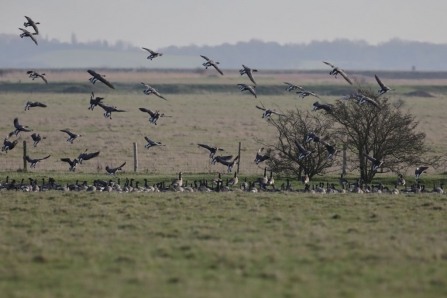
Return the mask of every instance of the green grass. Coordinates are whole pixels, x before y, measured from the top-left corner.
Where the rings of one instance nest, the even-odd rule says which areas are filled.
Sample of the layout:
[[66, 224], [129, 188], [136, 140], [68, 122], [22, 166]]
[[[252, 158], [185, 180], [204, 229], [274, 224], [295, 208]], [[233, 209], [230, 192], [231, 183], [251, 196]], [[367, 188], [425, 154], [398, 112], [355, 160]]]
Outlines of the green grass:
[[168, 297], [439, 297], [447, 295], [447, 239], [445, 235], [447, 201], [444, 196], [434, 195], [417, 196], [343, 195], [320, 196], [291, 193], [278, 195], [237, 193], [213, 194], [179, 194], [175, 193], [147, 194], [36, 193], [32, 194], [3, 192], [0, 203], [0, 291], [4, 297], [137, 297], [145, 296]]

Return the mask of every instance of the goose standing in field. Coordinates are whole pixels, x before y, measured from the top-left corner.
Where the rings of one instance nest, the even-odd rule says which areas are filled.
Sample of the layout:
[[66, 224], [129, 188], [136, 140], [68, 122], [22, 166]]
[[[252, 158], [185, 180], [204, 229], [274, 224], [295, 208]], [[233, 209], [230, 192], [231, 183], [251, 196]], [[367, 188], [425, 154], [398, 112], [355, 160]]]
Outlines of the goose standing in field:
[[263, 116], [262, 114], [262, 118], [271, 118], [269, 117], [273, 114], [275, 114], [279, 116], [285, 116], [285, 115], [278, 113], [277, 113], [275, 109], [269, 109], [265, 108], [262, 104], [262, 107], [261, 107], [257, 105], [256, 104], [256, 108], [257, 108], [264, 111]]
[[90, 101], [90, 107], [88, 109], [93, 111], [96, 106], [100, 103], [102, 103], [102, 100], [105, 99], [101, 97], [97, 97], [95, 98], [94, 92], [91, 92]]
[[24, 29], [20, 28], [18, 29], [24, 32], [20, 34], [20, 36], [21, 38], [26, 37], [30, 37], [35, 44], [38, 45], [37, 41], [33, 35], [38, 35], [35, 33], [31, 33], [28, 31]]
[[254, 164], [259, 164], [259, 163], [264, 161], [270, 159], [270, 156], [268, 155], [262, 155], [262, 153], [264, 149], [265, 148], [260, 148], [257, 152], [254, 162], [256, 163]]
[[160, 57], [164, 54], [162, 53], [158, 53], [151, 50], [147, 48], [142, 47], [142, 49], [143, 49], [149, 52], [150, 54], [147, 58], [147, 59], [152, 60], [153, 58]]
[[2, 152], [8, 153], [8, 150], [10, 150], [14, 149], [17, 144], [18, 144], [18, 140], [15, 140], [12, 142], [8, 140], [8, 137], [4, 139], [4, 142], [2, 148]]
[[109, 175], [113, 176], [117, 173], [115, 172], [122, 170], [122, 168], [126, 163], [125, 161], [122, 165], [116, 168], [111, 168], [107, 165], [105, 169], [109, 174]]
[[60, 160], [64, 162], [67, 162], [70, 166], [69, 171], [75, 172], [76, 168], [76, 163], [77, 165], [78, 161], [76, 158], [72, 160], [69, 158], [61, 158]]
[[299, 152], [298, 159], [301, 160], [303, 159], [312, 153], [312, 151], [310, 151], [304, 148], [299, 142], [295, 140], [295, 143]]
[[107, 106], [101, 103], [99, 103], [97, 104], [105, 110], [105, 113], [103, 114], [105, 118], [109, 118], [112, 119], [111, 114], [112, 116], [112, 112], [127, 112], [124, 110], [120, 110], [115, 106]]
[[380, 96], [389, 91], [393, 91], [395, 90], [390, 88], [384, 84], [383, 83], [376, 74], [375, 76], [376, 80], [379, 85], [381, 89], [379, 90], [378, 91], [378, 96]]
[[213, 67], [222, 75], [223, 75], [223, 73], [219, 68], [217, 65], [221, 63], [217, 62], [216, 62], [212, 60], [205, 56], [201, 55], [200, 56], [206, 60], [208, 61], [202, 64], [207, 70], [207, 68], [212, 66]]
[[332, 109], [330, 105], [326, 104], [320, 104], [318, 101], [313, 104], [313, 110], [311, 111], [316, 111], [322, 109], [329, 113], [333, 110]]
[[149, 149], [150, 147], [157, 146], [167, 146], [165, 145], [160, 142], [156, 142], [151, 140], [146, 136], [145, 137], [146, 142], [147, 140], [147, 144], [145, 146], [146, 149]]
[[284, 85], [285, 83], [288, 87], [285, 90], [290, 92], [294, 90], [298, 89], [302, 91], [304, 91], [304, 88], [300, 86], [292, 84], [288, 82], [284, 82]]
[[204, 144], [198, 144], [198, 146], [199, 146], [206, 149], [210, 151], [209, 158], [213, 158], [216, 152], [219, 151], [224, 151], [224, 149], [216, 147], [217, 146], [211, 146]]
[[252, 82], [256, 85], [257, 85], [253, 77], [253, 72], [258, 72], [258, 70], [254, 69], [252, 69], [244, 65], [242, 65], [243, 69], [239, 70], [240, 74], [240, 75], [247, 74], [247, 75]]
[[402, 174], [398, 174], [398, 178], [397, 183], [399, 185], [405, 186], [406, 182]]
[[237, 172], [235, 171], [233, 178], [232, 178], [228, 181], [228, 185], [231, 186], [235, 186], [239, 183], [238, 182]]
[[350, 80], [345, 72], [345, 71], [338, 67], [328, 62], [323, 61], [323, 63], [324, 63], [332, 67], [332, 69], [330, 73], [328, 74], [336, 76], [334, 77], [336, 78], [339, 73], [348, 83], [352, 85], [352, 84], [351, 80]]
[[41, 137], [40, 134], [36, 133], [33, 133], [31, 136], [31, 137], [33, 141], [33, 146], [36, 147], [37, 147], [37, 145], [42, 139], [46, 139], [46, 137]]
[[15, 131], [12, 133], [17, 136], [19, 132], [30, 132], [34, 130], [28, 128], [28, 126], [24, 126], [19, 124], [18, 118], [15, 118], [14, 121]]
[[149, 85], [142, 82], [140, 83], [146, 87], [147, 88], [143, 91], [144, 93], [144, 94], [148, 95], [153, 94], [165, 100], [168, 100], [162, 96], [158, 91], [158, 90], [150, 86]]
[[227, 166], [227, 172], [229, 173], [231, 172], [233, 167], [235, 163], [239, 158], [239, 156], [236, 156], [234, 160], [233, 158], [233, 161], [229, 162], [231, 161], [225, 160], [218, 160], [218, 162], [222, 164]]
[[112, 89], [116, 89], [115, 88], [109, 81], [105, 79], [105, 75], [102, 75], [92, 70], [87, 70], [87, 71], [92, 77], [88, 80], [93, 84], [95, 84], [98, 80], [105, 84], [107, 86]]
[[79, 155], [77, 159], [77, 162], [80, 164], [82, 164], [83, 161], [89, 160], [98, 156], [99, 156], [100, 152], [100, 151], [89, 153], [87, 153], [88, 149], [87, 149]]
[[371, 161], [373, 165], [373, 169], [371, 170], [376, 171], [377, 171], [377, 170], [383, 163], [384, 162], [371, 156], [365, 153], [363, 153], [364, 158], [365, 157]]
[[415, 170], [415, 179], [418, 180], [419, 180], [421, 174], [423, 173], [427, 173], [426, 170], [430, 167], [424, 166], [422, 167], [417, 167]]
[[256, 99], [257, 97], [257, 95], [255, 91], [256, 86], [252, 86], [245, 84], [237, 84], [237, 87], [238, 85], [241, 92], [242, 92], [246, 90], [248, 90]]
[[38, 35], [39, 33], [39, 31], [37, 25], [41, 25], [40, 24], [39, 22], [34, 22], [30, 17], [26, 16], [25, 17], [27, 20], [28, 21], [24, 23], [24, 27], [26, 28], [30, 26], [34, 28], [35, 34], [33, 35]]
[[171, 186], [175, 187], [173, 188], [180, 187], [183, 185], [182, 172], [179, 172], [179, 177], [178, 179], [174, 179], [171, 183]]
[[170, 117], [172, 116], [167, 116], [163, 113], [162, 115], [158, 110], [154, 112], [152, 110], [144, 108], [139, 108], [140, 111], [148, 113], [150, 116], [149, 118], [149, 122], [152, 124], [157, 125], [157, 122], [160, 117]]
[[65, 130], [61, 130], [59, 131], [64, 132], [68, 134], [69, 135], [69, 139], [68, 137], [67, 142], [71, 142], [69, 143], [73, 144], [73, 142], [76, 138], [81, 137], [82, 137], [82, 135], [73, 133], [69, 130], [67, 129], [63, 129]]
[[29, 110], [30, 107], [41, 107], [45, 108], [48, 106], [39, 102], [32, 102], [28, 101], [26, 104], [25, 109], [25, 111]]
[[370, 98], [366, 96], [362, 95], [359, 100], [358, 104], [361, 105], [365, 103], [367, 103], [372, 105], [379, 109], [381, 108], [379, 104], [377, 102]]
[[295, 93], [300, 95], [298, 96], [302, 98], [309, 96], [313, 96], [319, 98], [321, 98], [318, 95], [313, 92], [309, 91], [303, 91], [305, 90], [301, 91], [299, 91]]
[[30, 163], [30, 168], [35, 168], [37, 163], [43, 160], [47, 159], [52, 155], [49, 155], [43, 158], [37, 159], [32, 159], [27, 155], [25, 158], [28, 163]]
[[29, 78], [33, 78], [31, 79], [34, 80], [37, 78], [41, 78], [47, 85], [48, 83], [48, 82], [44, 76], [45, 76], [45, 73], [40, 74], [35, 71], [31, 70], [26, 72], [28, 73], [26, 74], [29, 74]]

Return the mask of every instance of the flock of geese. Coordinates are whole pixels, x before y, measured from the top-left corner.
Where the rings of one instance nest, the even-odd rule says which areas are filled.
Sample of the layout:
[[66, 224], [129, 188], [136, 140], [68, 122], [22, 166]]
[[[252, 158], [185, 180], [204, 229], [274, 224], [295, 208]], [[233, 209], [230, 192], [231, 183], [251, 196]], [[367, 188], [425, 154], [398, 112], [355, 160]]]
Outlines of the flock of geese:
[[[86, 181], [80, 184], [76, 183], [64, 186], [56, 184], [55, 179], [51, 178], [47, 183], [43, 180], [41, 185], [30, 177], [30, 184], [24, 184], [24, 179], [19, 183], [14, 180], [0, 184], [0, 190], [15, 190], [34, 191], [54, 189], [61, 190], [85, 190], [124, 191], [163, 191], [167, 190], [186, 191], [209, 191], [213, 190], [218, 191], [241, 189], [253, 192], [259, 191], [256, 187], [257, 184], [260, 190], [269, 191], [292, 191], [289, 180], [278, 189], [274, 184], [273, 172], [267, 178], [267, 168], [265, 168], [263, 177], [251, 182], [244, 181], [237, 189], [239, 180], [235, 171], [233, 178], [223, 181], [220, 175], [211, 181], [212, 186], [208, 186], [208, 181], [195, 181], [189, 184], [183, 181], [182, 173], [167, 186], [162, 182], [149, 186], [146, 178], [143, 186], [133, 179], [127, 179], [122, 188], [119, 177], [117, 183], [112, 181], [96, 180], [89, 186]], [[341, 176], [340, 180], [341, 190], [337, 190], [333, 184], [310, 186], [308, 177], [306, 173], [301, 179], [305, 186], [303, 190], [308, 192], [331, 193], [351, 191], [359, 192], [379, 192], [390, 191], [383, 185], [372, 186], [364, 185], [361, 179], [351, 185]], [[220, 163], [227, 166], [227, 172], [231, 173], [234, 165], [238, 162], [239, 156], [227, 155], [216, 155], [225, 149], [206, 144], [198, 144], [198, 146], [209, 151], [210, 164]], [[6, 135], [1, 151], [7, 152], [15, 148], [18, 142], [9, 140], [11, 136], [34, 131], [28, 127], [19, 123], [19, 119], [15, 118], [13, 122], [15, 130]], [[104, 98], [98, 97], [92, 92], [90, 96], [90, 105], [88, 109], [93, 111], [98, 106], [104, 110], [104, 117], [112, 120], [112, 113], [125, 112], [115, 106], [108, 106], [103, 103]], [[254, 85], [250, 85], [242, 83], [237, 84], [241, 92], [247, 91], [257, 99], [256, 88], [257, 84], [253, 74], [259, 71], [242, 64], [242, 68], [239, 72], [241, 76], [245, 74]], [[77, 165], [99, 156], [100, 151], [89, 153], [85, 150], [76, 158], [61, 158], [61, 162], [66, 162], [69, 166], [69, 171], [75, 171]], [[33, 34], [22, 27], [20, 37], [28, 37], [38, 46], [36, 37], [39, 33], [38, 26], [40, 22], [35, 22], [29, 17], [25, 16], [26, 21], [23, 26], [34, 28]], [[322, 143], [327, 148], [327, 158], [331, 160], [336, 154], [338, 149], [312, 132], [307, 135], [305, 143], [313, 141]], [[357, 99], [359, 105], [370, 104], [379, 109], [380, 105], [372, 99], [359, 92], [341, 97], [346, 100]], [[320, 98], [317, 94], [302, 87], [288, 82], [284, 82], [287, 86], [286, 91], [295, 91], [302, 98], [309, 96]], [[89, 81], [93, 84], [99, 81], [111, 89], [115, 89], [112, 83], [107, 80], [106, 76], [89, 69], [87, 71], [90, 75]], [[340, 75], [352, 86], [352, 81], [344, 70], [339, 67], [328, 62], [322, 61], [331, 67], [330, 75], [336, 77]], [[149, 123], [156, 125], [160, 117], [171, 117], [159, 112], [144, 108], [139, 108], [140, 111], [149, 114]], [[212, 67], [221, 75], [225, 75], [219, 67], [220, 63], [202, 55], [200, 56], [207, 61], [202, 64], [206, 69]], [[308, 157], [313, 152], [306, 149], [302, 144], [295, 140], [296, 149], [300, 160]], [[153, 94], [162, 99], [167, 100], [158, 90], [142, 82], [144, 94], [149, 95]], [[268, 109], [261, 103], [257, 108], [263, 111], [262, 118], [268, 118], [273, 115], [284, 116], [273, 109]], [[271, 157], [262, 153], [265, 148], [260, 148], [256, 154], [254, 162], [258, 165]], [[323, 104], [316, 101], [313, 105], [313, 111], [323, 110], [330, 114], [331, 110], [331, 104]], [[35, 168], [37, 164], [51, 157], [50, 155], [40, 158], [25, 157], [31, 168]], [[384, 84], [376, 74], [375, 79], [379, 85], [378, 96], [393, 90]], [[31, 70], [26, 72], [32, 80], [39, 78], [48, 84], [45, 74]], [[82, 135], [75, 133], [68, 129], [59, 130], [68, 135], [67, 142], [72, 143]], [[365, 153], [363, 154], [373, 165], [373, 170], [377, 170], [383, 162]], [[125, 166], [127, 162], [123, 162], [119, 167], [112, 168], [107, 165], [105, 169], [108, 174], [113, 176]], [[26, 102], [25, 111], [37, 107], [46, 108], [45, 104], [38, 102]], [[145, 149], [157, 146], [166, 146], [160, 142], [154, 141], [145, 136], [146, 144]], [[34, 148], [45, 138], [34, 132], [31, 136]], [[146, 58], [150, 60], [163, 56], [163, 53], [159, 53], [147, 48], [142, 48], [151, 54]], [[415, 177], [417, 181], [422, 173], [426, 173], [427, 167], [418, 167], [415, 172]], [[399, 176], [395, 189], [389, 192], [395, 193], [398, 185], [406, 186], [403, 176]], [[426, 188], [418, 183], [410, 191], [422, 191]]]

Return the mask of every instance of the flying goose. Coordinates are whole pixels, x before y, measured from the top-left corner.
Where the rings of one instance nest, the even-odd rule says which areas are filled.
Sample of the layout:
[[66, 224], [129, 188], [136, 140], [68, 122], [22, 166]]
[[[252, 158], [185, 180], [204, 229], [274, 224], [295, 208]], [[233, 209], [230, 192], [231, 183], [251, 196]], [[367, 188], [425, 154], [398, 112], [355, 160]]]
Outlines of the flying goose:
[[174, 179], [171, 183], [171, 186], [175, 187], [173, 188], [180, 187], [183, 185], [182, 175], [182, 172], [179, 172], [179, 177], [178, 179]]
[[421, 174], [423, 173], [427, 173], [426, 170], [430, 167], [424, 166], [422, 167], [417, 167], [415, 170], [415, 179], [418, 180], [419, 180]]
[[26, 104], [25, 108], [25, 112], [27, 109], [28, 111], [30, 107], [42, 107], [46, 108], [48, 106], [39, 102], [32, 102], [28, 101]]
[[329, 113], [330, 111], [331, 113], [332, 109], [330, 105], [326, 104], [320, 104], [318, 101], [313, 104], [314, 107], [312, 111], [316, 111], [322, 109]]
[[32, 159], [27, 155], [25, 158], [28, 163], [30, 163], [30, 168], [35, 168], [37, 163], [43, 160], [47, 159], [52, 155], [49, 155], [43, 158], [37, 159]]
[[214, 156], [211, 161], [211, 164], [214, 165], [216, 164], [216, 162], [227, 161], [233, 157], [234, 156], [231, 155], [227, 156]]
[[78, 161], [76, 158], [72, 160], [69, 158], [61, 158], [61, 161], [66, 162], [70, 165], [69, 171], [71, 171], [75, 172], [76, 168], [76, 163], [77, 165]]
[[110, 88], [115, 89], [115, 88], [109, 81], [105, 79], [105, 75], [102, 75], [92, 70], [87, 70], [87, 71], [92, 77], [88, 80], [93, 84], [95, 84], [98, 80], [100, 81]]
[[202, 147], [210, 151], [210, 153], [209, 158], [213, 158], [216, 152], [219, 151], [224, 151], [224, 149], [213, 146], [211, 146], [204, 144], [198, 144], [198, 146]]
[[300, 95], [298, 96], [302, 98], [309, 96], [313, 96], [319, 98], [321, 98], [318, 95], [313, 92], [309, 91], [303, 91], [305, 90], [301, 91], [295, 92]]
[[381, 88], [382, 89], [378, 90], [378, 96], [380, 96], [389, 91], [393, 91], [395, 90], [390, 88], [384, 84], [383, 83], [376, 74], [375, 76], [376, 80], [379, 85]]
[[302, 91], [304, 91], [304, 88], [300, 86], [296, 85], [286, 82], [283, 83], [289, 86], [285, 89], [285, 90], [290, 92], [294, 90], [298, 89]]
[[383, 163], [383, 161], [377, 159], [365, 153], [363, 153], [363, 156], [370, 160], [371, 161], [373, 165], [373, 169], [371, 170], [376, 171]]
[[29, 17], [25, 16], [25, 17], [27, 20], [28, 21], [24, 23], [24, 26], [25, 28], [29, 26], [33, 27], [34, 31], [35, 31], [35, 35], [38, 35], [39, 33], [39, 31], [37, 25], [41, 24], [39, 22], [35, 22]]
[[106, 170], [109, 174], [109, 175], [113, 176], [115, 175], [117, 171], [122, 170], [122, 168], [126, 163], [125, 161], [122, 165], [116, 168], [111, 168], [107, 165], [105, 169], [106, 169]]
[[41, 138], [43, 137], [39, 136], [41, 135], [37, 133], [33, 133], [31, 136], [31, 139], [32, 137], [34, 143], [33, 144], [34, 147], [36, 147], [39, 142], [43, 139], [46, 139], [46, 137]]
[[37, 41], [33, 35], [38, 35], [35, 33], [31, 33], [28, 31], [24, 29], [20, 28], [18, 29], [24, 32], [20, 34], [20, 36], [21, 38], [26, 37], [30, 37], [36, 45], [38, 45]]
[[229, 173], [231, 172], [233, 167], [235, 163], [239, 158], [239, 156], [236, 156], [231, 162], [226, 160], [218, 160], [218, 162], [222, 164], [227, 166], [227, 172]]
[[73, 133], [69, 130], [67, 129], [63, 129], [65, 130], [61, 130], [59, 131], [64, 132], [68, 134], [69, 135], [69, 139], [68, 137], [67, 142], [71, 142], [69, 143], [73, 144], [73, 141], [77, 138], [82, 136], [83, 135]]
[[88, 149], [87, 149], [79, 155], [77, 159], [77, 162], [80, 164], [82, 164], [83, 161], [92, 159], [93, 158], [97, 157], [100, 153], [100, 151], [95, 152], [91, 153], [87, 153]]
[[313, 140], [314, 142], [318, 142], [320, 141], [320, 137], [314, 132], [310, 132], [306, 137], [305, 143], [307, 143]]
[[271, 156], [265, 155], [260, 154], [263, 152], [264, 148], [260, 148], [257, 152], [256, 157], [254, 161], [256, 164], [260, 164], [259, 163], [264, 161], [271, 158], [269, 157]]
[[144, 94], [148, 95], [153, 94], [165, 100], [168, 100], [162, 96], [158, 91], [158, 90], [150, 86], [149, 85], [142, 82], [140, 83], [146, 87], [147, 88], [143, 91], [144, 93]]
[[95, 98], [94, 92], [91, 93], [90, 102], [90, 107], [88, 109], [93, 111], [96, 106], [100, 103], [102, 103], [102, 100], [105, 99], [101, 97], [97, 97]]
[[154, 58], [159, 57], [163, 55], [163, 53], [158, 53], [151, 50], [147, 48], [142, 47], [142, 49], [143, 49], [149, 52], [151, 54], [146, 58], [152, 60]]
[[255, 86], [251, 86], [244, 84], [237, 84], [237, 87], [238, 85], [241, 92], [242, 92], [246, 90], [248, 90], [256, 99], [257, 97], [257, 95], [254, 89], [257, 87]]
[[299, 142], [295, 140], [295, 143], [298, 149], [300, 154], [299, 153], [298, 158], [299, 160], [303, 159], [312, 153], [312, 151], [306, 150]]
[[145, 146], [146, 149], [149, 149], [150, 147], [157, 146], [167, 146], [165, 145], [160, 142], [156, 142], [151, 140], [146, 136], [145, 135], [145, 139], [148, 143]]
[[328, 153], [327, 154], [327, 158], [330, 159], [334, 156], [335, 156], [335, 155], [338, 151], [335, 147], [326, 142], [322, 140], [320, 140], [320, 143], [324, 145]]
[[105, 110], [105, 113], [103, 114], [105, 118], [109, 118], [111, 119], [112, 112], [127, 112], [124, 110], [120, 110], [115, 106], [107, 106], [101, 103], [99, 103], [97, 104]]
[[33, 131], [32, 129], [28, 129], [28, 126], [24, 126], [19, 124], [18, 119], [19, 118], [15, 118], [14, 121], [14, 125], [16, 129], [14, 129], [16, 130], [12, 133], [17, 136], [19, 132], [23, 131], [24, 132], [29, 132]]
[[242, 65], [243, 69], [239, 70], [240, 74], [240, 75], [247, 74], [247, 75], [252, 82], [256, 85], [257, 85], [253, 77], [253, 72], [258, 72], [258, 70], [254, 69], [252, 69], [244, 65]]
[[360, 98], [358, 104], [361, 105], [365, 103], [368, 103], [374, 106], [379, 109], [381, 108], [379, 104], [377, 102], [370, 98], [361, 94], [359, 94]]
[[31, 70], [26, 72], [28, 73], [26, 74], [29, 74], [29, 78], [33, 78], [31, 79], [34, 80], [37, 78], [41, 78], [47, 85], [48, 83], [45, 77], [44, 78], [45, 74], [45, 73], [40, 74], [35, 71]]
[[2, 145], [2, 150], [0, 151], [7, 153], [9, 149], [10, 150], [14, 149], [17, 144], [18, 144], [18, 140], [14, 140], [13, 142], [9, 141], [8, 142], [8, 138], [7, 136], [4, 140], [3, 147]]
[[328, 62], [323, 61], [323, 63], [324, 63], [332, 67], [332, 69], [330, 73], [328, 74], [336, 76], [334, 77], [336, 78], [339, 73], [348, 83], [352, 85], [352, 84], [351, 80], [350, 80], [345, 72], [340, 68]]
[[213, 66], [222, 76], [223, 74], [223, 73], [219, 68], [217, 65], [221, 63], [217, 62], [215, 62], [207, 57], [202, 55], [199, 55], [206, 60], [208, 61], [204, 63], [201, 65], [205, 66], [206, 69], [209, 67]]
[[167, 116], [163, 113], [164, 114], [159, 113], [159, 111], [158, 110], [154, 112], [152, 110], [144, 108], [139, 108], [140, 111], [148, 113], [150, 115], [149, 120], [149, 122], [155, 125], [157, 125], [157, 120], [161, 117], [170, 117], [172, 116]]
[[273, 109], [269, 109], [265, 108], [262, 104], [262, 107], [261, 107], [257, 105], [256, 104], [256, 108], [257, 108], [264, 111], [263, 116], [262, 114], [262, 118], [268, 118], [273, 114], [275, 114], [279, 116], [285, 116], [285, 115], [278, 113], [277, 113], [275, 109], [271, 110]]

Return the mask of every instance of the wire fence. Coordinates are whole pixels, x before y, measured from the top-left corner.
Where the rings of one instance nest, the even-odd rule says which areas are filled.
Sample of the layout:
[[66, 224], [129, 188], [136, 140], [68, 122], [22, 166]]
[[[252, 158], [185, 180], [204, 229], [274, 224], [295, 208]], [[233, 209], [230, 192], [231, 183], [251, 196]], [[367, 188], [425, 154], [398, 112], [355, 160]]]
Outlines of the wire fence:
[[[102, 173], [107, 174], [104, 167], [117, 167], [126, 162], [123, 172], [132, 172], [154, 174], [171, 174], [181, 171], [187, 173], [227, 173], [227, 166], [217, 163], [213, 166], [209, 157], [209, 151], [198, 146], [190, 146], [186, 148], [182, 146], [159, 146], [146, 149], [144, 143], [131, 143], [125, 148], [113, 148], [113, 153], [105, 149], [96, 157], [76, 166], [76, 172], [87, 173]], [[43, 146], [33, 147], [33, 143], [29, 141], [19, 141], [15, 148], [3, 154], [1, 165], [2, 171], [15, 171], [50, 172], [69, 172], [70, 165], [60, 160], [62, 158], [76, 159], [81, 152], [64, 145], [52, 146], [51, 151]], [[248, 150], [240, 142], [225, 148], [226, 150], [215, 155], [233, 155], [232, 160], [240, 154], [239, 161], [235, 162], [233, 172], [239, 169], [240, 174], [261, 174], [266, 164], [255, 165], [256, 151]], [[24, 162], [24, 158], [27, 154], [32, 158], [42, 158], [50, 154], [50, 158], [38, 162], [35, 168], [31, 169], [29, 163]]]

